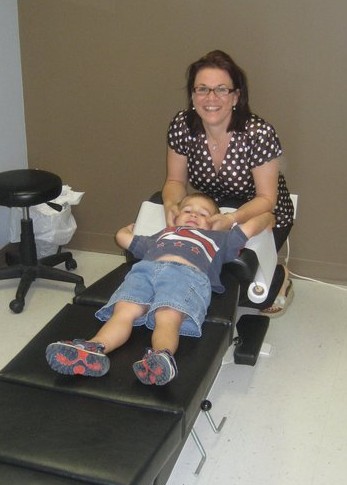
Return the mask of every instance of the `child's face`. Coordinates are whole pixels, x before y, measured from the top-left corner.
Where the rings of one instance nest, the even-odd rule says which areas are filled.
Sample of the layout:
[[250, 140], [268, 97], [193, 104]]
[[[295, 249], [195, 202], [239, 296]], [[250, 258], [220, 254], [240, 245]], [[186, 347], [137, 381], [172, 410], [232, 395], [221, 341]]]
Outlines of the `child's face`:
[[175, 223], [178, 226], [186, 226], [194, 228], [205, 229], [211, 229], [212, 225], [209, 220], [212, 215], [216, 213], [216, 211], [212, 203], [207, 200], [203, 198], [196, 197], [192, 198], [187, 197], [183, 202], [181, 206], [179, 214], [176, 218]]

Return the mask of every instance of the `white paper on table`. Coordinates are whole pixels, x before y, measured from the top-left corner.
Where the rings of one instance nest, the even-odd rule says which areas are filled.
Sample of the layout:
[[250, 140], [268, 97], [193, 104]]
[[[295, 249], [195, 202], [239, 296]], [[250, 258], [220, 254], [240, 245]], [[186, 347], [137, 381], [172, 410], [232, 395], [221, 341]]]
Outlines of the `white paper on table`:
[[[259, 266], [253, 283], [251, 283], [248, 289], [248, 296], [251, 301], [255, 303], [262, 303], [267, 297], [277, 262], [277, 254], [272, 231], [264, 230], [259, 234], [249, 239], [246, 244], [246, 248], [253, 250], [256, 254], [259, 262]], [[137, 235], [152, 235], [162, 230], [166, 225], [164, 209], [163, 205], [148, 201], [144, 201], [141, 206], [135, 223], [134, 232]], [[222, 213], [227, 212], [231, 212], [236, 209], [222, 207], [220, 209]]]
[[259, 264], [254, 280], [249, 286], [248, 291], [248, 298], [255, 303], [261, 303], [265, 301], [268, 295], [274, 273], [277, 263], [277, 255], [276, 248], [272, 231], [268, 230], [265, 230], [257, 235], [249, 239], [246, 244], [246, 247], [253, 250], [256, 254], [258, 258]]
[[135, 220], [134, 234], [147, 236], [152, 235], [160, 231], [167, 226], [166, 224], [164, 208], [162, 204], [159, 204], [148, 201], [144, 201], [142, 204], [138, 213], [136, 221]]

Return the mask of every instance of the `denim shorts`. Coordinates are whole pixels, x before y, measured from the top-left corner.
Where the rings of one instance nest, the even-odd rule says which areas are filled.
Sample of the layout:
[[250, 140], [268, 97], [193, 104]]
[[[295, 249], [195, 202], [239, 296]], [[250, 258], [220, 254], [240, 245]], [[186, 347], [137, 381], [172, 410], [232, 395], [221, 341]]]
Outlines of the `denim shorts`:
[[176, 262], [156, 261], [140, 261], [134, 265], [120, 286], [113, 294], [107, 304], [95, 313], [96, 317], [102, 321], [107, 321], [112, 315], [115, 303], [119, 301], [126, 301], [148, 306], [148, 312], [134, 321], [134, 326], [145, 325], [153, 331], [155, 324], [155, 310], [164, 307], [169, 307], [186, 314], [180, 329], [180, 335], [201, 337], [201, 328], [204, 321], [211, 298], [211, 286], [208, 276], [196, 268]]

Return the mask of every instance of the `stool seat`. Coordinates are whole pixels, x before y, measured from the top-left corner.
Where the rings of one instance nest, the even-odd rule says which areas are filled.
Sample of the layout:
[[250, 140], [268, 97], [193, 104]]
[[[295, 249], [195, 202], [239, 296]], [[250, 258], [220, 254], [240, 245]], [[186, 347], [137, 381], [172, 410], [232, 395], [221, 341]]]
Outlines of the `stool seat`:
[[62, 190], [62, 179], [57, 175], [43, 170], [27, 169], [20, 169], [18, 170], [13, 170], [0, 173], [0, 205], [10, 207], [28, 207], [47, 202], [59, 196]]
[[[77, 269], [77, 264], [70, 252], [60, 252], [38, 260], [33, 224], [29, 211], [29, 207], [48, 202], [59, 196], [62, 190], [62, 181], [59, 176], [43, 170], [25, 169], [19, 169], [0, 173], [0, 205], [11, 208], [18, 207], [23, 209], [23, 217], [21, 221], [21, 235], [19, 249], [19, 259], [18, 264], [11, 265], [7, 259], [9, 265], [0, 269], [0, 280], [18, 278], [20, 279], [15, 299], [10, 302], [10, 309], [15, 313], [19, 313], [23, 310], [25, 303], [25, 297], [32, 283], [37, 278], [75, 283], [75, 296], [85, 289], [83, 277], [55, 267], [55, 266], [64, 262], [66, 270]], [[58, 211], [60, 206], [56, 204]]]

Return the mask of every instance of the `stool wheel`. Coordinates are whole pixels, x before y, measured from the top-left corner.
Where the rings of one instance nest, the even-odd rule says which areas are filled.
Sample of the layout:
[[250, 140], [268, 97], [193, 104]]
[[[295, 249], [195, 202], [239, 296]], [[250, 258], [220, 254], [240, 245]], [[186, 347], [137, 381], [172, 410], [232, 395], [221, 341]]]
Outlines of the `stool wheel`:
[[9, 307], [13, 312], [17, 314], [21, 313], [24, 307], [24, 301], [16, 299], [15, 299], [10, 302]]
[[77, 283], [75, 287], [75, 290], [74, 291], [76, 296], [82, 293], [86, 288], [86, 286], [82, 283]]
[[76, 260], [72, 259], [65, 261], [65, 268], [68, 270], [75, 270], [77, 268], [77, 264]]

